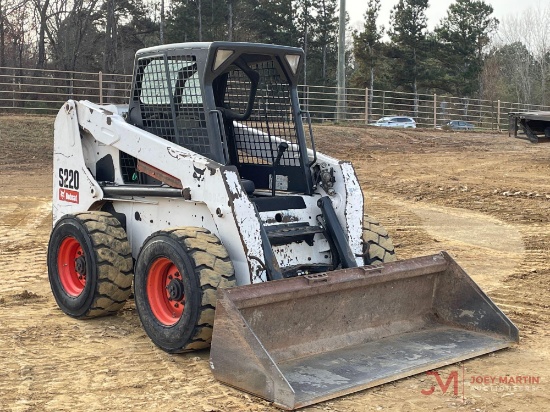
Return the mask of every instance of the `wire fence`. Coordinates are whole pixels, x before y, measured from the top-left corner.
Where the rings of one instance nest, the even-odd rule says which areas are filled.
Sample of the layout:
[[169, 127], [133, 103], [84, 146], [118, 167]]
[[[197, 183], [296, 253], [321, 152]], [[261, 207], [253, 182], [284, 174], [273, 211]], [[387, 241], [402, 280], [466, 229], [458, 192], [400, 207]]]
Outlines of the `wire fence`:
[[70, 71], [64, 71], [18, 68], [0, 67], [0, 110], [5, 113], [34, 113], [55, 114], [66, 100], [70, 99], [83, 100], [88, 100], [100, 103], [127, 103], [130, 92], [132, 75], [107, 74]]
[[[539, 110], [550, 111], [550, 107], [502, 101], [487, 100], [429, 94], [419, 94], [355, 88], [346, 88], [344, 121], [366, 124], [372, 123], [383, 117], [394, 116], [406, 116], [414, 118], [418, 127], [431, 128], [441, 126], [451, 120], [461, 120], [473, 123], [476, 129], [487, 130], [504, 131], [508, 129], [508, 113]], [[55, 114], [67, 99], [88, 100], [101, 104], [108, 103], [121, 104], [128, 103], [131, 87], [131, 75], [49, 70], [0, 67], [0, 112], [5, 113], [32, 113]], [[337, 87], [307, 86], [301, 85], [298, 89], [301, 106], [309, 112], [313, 122], [335, 122], [337, 118]]]
[[[496, 101], [432, 94], [420, 94], [352, 88], [346, 88], [346, 112], [345, 117], [347, 121], [369, 124], [376, 122], [379, 118], [394, 116], [405, 116], [414, 118], [418, 127], [432, 128], [439, 127], [452, 120], [466, 121], [472, 123], [476, 129], [485, 130], [506, 131], [509, 125], [508, 114], [514, 112], [539, 111], [550, 111], [550, 106], [545, 106], [495, 100]], [[314, 121], [325, 122], [334, 122], [337, 117], [337, 87], [307, 86], [300, 86], [299, 91], [302, 106], [308, 109]]]

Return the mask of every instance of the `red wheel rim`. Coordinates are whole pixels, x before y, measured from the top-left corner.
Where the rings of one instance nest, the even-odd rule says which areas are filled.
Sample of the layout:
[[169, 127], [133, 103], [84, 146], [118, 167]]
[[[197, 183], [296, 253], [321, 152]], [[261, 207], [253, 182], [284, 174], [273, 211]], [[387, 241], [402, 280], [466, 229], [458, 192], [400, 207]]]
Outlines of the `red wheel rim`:
[[147, 297], [152, 313], [160, 323], [166, 326], [173, 326], [179, 321], [183, 313], [185, 304], [185, 299], [184, 288], [181, 274], [173, 262], [167, 258], [162, 257], [155, 260], [150, 267], [147, 279], [146, 289]]
[[61, 284], [66, 293], [72, 297], [76, 297], [80, 295], [84, 289], [86, 284], [86, 260], [84, 252], [80, 243], [74, 237], [67, 237], [62, 242], [58, 250], [57, 263], [58, 271]]

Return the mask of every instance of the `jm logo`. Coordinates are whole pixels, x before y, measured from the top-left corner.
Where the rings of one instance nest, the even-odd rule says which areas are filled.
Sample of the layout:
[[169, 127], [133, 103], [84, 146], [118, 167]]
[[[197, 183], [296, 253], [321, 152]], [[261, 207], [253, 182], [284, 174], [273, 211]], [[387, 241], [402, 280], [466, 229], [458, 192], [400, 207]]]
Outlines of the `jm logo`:
[[[425, 374], [435, 377], [437, 383], [443, 394], [445, 394], [448, 390], [452, 383], [453, 385], [453, 394], [458, 397], [458, 389], [459, 385], [458, 382], [459, 378], [458, 371], [452, 371], [444, 384], [443, 380], [438, 371], [430, 371]], [[421, 390], [422, 395], [432, 395], [436, 389], [434, 385], [429, 389]]]

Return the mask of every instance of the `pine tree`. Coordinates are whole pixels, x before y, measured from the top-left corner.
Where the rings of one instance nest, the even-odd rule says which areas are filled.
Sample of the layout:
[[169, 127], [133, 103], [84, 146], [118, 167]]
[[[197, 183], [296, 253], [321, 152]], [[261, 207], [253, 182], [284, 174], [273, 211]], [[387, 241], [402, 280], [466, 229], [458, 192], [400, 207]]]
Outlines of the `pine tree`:
[[337, 55], [338, 19], [338, 7], [337, 0], [320, 0], [317, 2], [318, 28], [318, 32], [313, 42], [319, 51], [320, 57], [320, 78], [323, 85], [334, 85], [336, 77]]
[[380, 59], [382, 45], [381, 41], [383, 33], [383, 28], [378, 27], [377, 22], [381, 6], [381, 0], [369, 0], [366, 12], [364, 16], [365, 20], [364, 24], [363, 31], [359, 32], [355, 31], [353, 34], [353, 53], [355, 60], [356, 68], [352, 80], [352, 85], [363, 87], [369, 86], [369, 113], [372, 113], [372, 106], [375, 72], [377, 64]]
[[482, 0], [459, 0], [451, 4], [447, 12], [447, 16], [442, 20], [440, 26], [435, 29], [437, 38], [445, 47], [444, 61], [449, 69], [454, 93], [463, 96], [472, 96], [481, 90], [481, 75], [483, 68], [483, 52], [490, 40], [490, 34], [497, 29], [499, 21], [491, 16], [494, 8]]
[[422, 77], [422, 63], [425, 59], [427, 50], [427, 22], [426, 11], [429, 5], [429, 0], [400, 0], [397, 5], [393, 8], [390, 19], [391, 27], [388, 33], [392, 42], [394, 49], [391, 55], [398, 60], [399, 64], [394, 65], [394, 70], [396, 83], [413, 92], [415, 97], [413, 110], [414, 116], [418, 116], [418, 84]]
[[314, 11], [317, 7], [318, 0], [297, 0], [294, 2], [295, 16], [295, 24], [297, 28], [298, 45], [304, 50], [305, 56], [303, 66], [303, 83], [308, 84], [309, 75], [308, 77], [310, 58], [311, 41], [317, 29], [317, 21], [316, 16], [313, 15]]

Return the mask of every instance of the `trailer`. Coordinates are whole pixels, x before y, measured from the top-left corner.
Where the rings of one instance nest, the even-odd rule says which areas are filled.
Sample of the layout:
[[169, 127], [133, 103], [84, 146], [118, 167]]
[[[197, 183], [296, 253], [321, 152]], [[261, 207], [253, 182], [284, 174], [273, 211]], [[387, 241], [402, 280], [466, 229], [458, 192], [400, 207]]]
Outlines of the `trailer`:
[[[509, 113], [509, 126], [508, 130], [509, 136], [526, 139], [533, 143], [538, 143], [542, 141], [550, 141], [550, 115], [550, 111], [534, 111], [532, 112], [515, 112]], [[523, 133], [518, 134], [519, 130]]]

